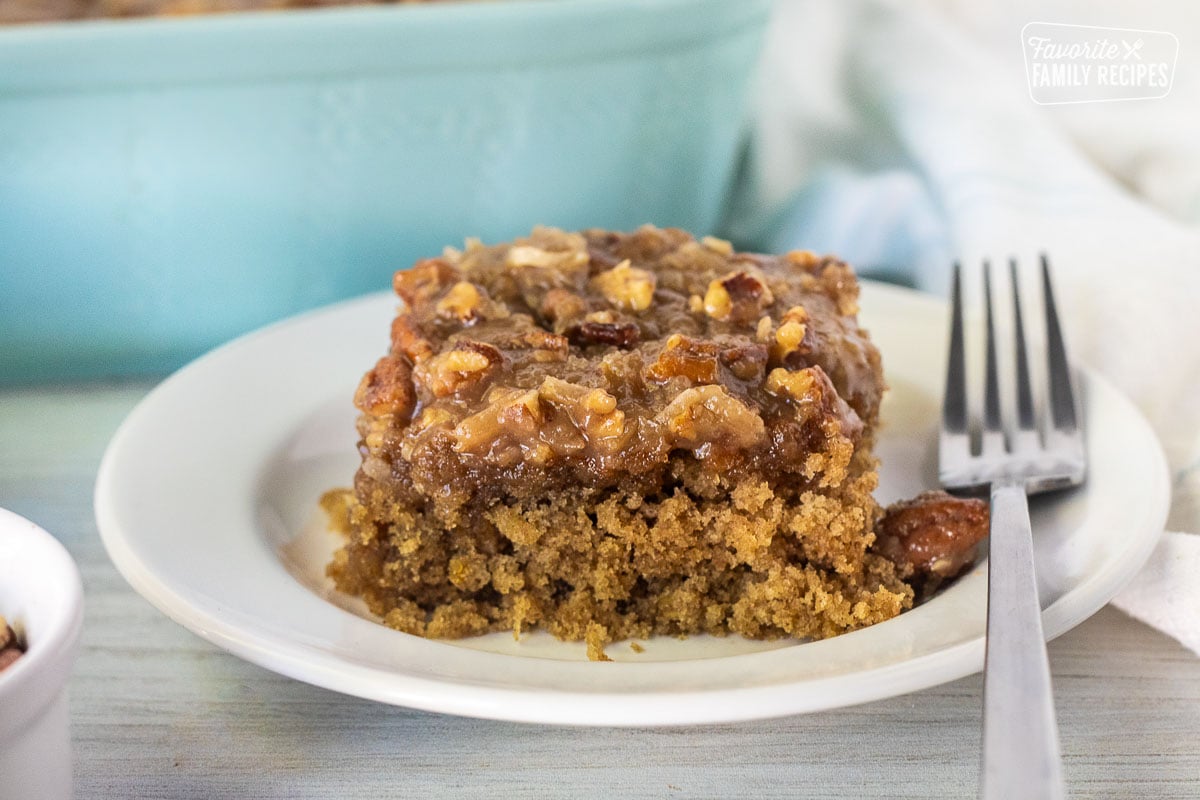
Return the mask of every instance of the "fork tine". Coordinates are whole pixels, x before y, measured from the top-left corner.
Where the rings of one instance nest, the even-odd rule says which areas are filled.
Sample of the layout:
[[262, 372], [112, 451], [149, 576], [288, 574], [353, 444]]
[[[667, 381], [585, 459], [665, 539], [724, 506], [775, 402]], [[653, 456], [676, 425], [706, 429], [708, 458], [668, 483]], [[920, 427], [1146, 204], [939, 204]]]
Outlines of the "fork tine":
[[1042, 254], [1041, 259], [1047, 331], [1047, 347], [1049, 382], [1050, 414], [1054, 427], [1069, 433], [1077, 430], [1076, 408], [1071, 375], [1061, 328], [1054, 298], [1047, 255]]
[[968, 433], [968, 410], [966, 392], [966, 375], [963, 324], [963, 311], [960, 264], [955, 263], [953, 275], [952, 298], [952, 318], [946, 384], [943, 406], [943, 430], [950, 433], [963, 434]]
[[984, 411], [983, 420], [983, 448], [985, 452], [1003, 449], [1003, 424], [1001, 412], [993, 305], [990, 272], [990, 262], [986, 260], [983, 263], [983, 272], [986, 315], [986, 346]]
[[1035, 430], [1036, 426], [1022, 314], [1017, 263], [1014, 258], [1009, 261], [1013, 298], [1015, 334], [1015, 348], [1017, 387], [1017, 416], [1018, 428], [1023, 431]]

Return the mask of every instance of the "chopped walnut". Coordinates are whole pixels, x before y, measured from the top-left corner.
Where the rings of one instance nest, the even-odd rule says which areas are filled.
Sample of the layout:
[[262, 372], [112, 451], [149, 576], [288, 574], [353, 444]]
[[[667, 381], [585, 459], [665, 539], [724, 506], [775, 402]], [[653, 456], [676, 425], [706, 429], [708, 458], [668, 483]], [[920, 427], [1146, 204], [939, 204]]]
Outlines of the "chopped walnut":
[[446, 409], [435, 407], [427, 407], [413, 420], [412, 426], [415, 431], [422, 431], [426, 430], [455, 421], [455, 415]]
[[829, 297], [836, 302], [839, 313], [844, 316], [855, 316], [859, 310], [858, 300], [859, 286], [852, 269], [846, 265], [835, 261], [826, 261], [821, 263], [817, 279], [819, 285]]
[[653, 274], [645, 270], [634, 268], [630, 265], [630, 261], [627, 259], [611, 269], [597, 275], [591, 279], [594, 286], [610, 303], [626, 311], [643, 311], [650, 307], [656, 286], [656, 280]]

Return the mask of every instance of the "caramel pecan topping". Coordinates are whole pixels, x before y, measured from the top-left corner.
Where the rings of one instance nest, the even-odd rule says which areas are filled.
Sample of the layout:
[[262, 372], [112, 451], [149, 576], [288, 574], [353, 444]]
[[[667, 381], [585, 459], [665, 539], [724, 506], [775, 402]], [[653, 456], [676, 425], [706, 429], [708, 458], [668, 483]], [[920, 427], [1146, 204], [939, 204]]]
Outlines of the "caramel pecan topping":
[[[675, 448], [706, 458], [719, 453], [721, 468], [789, 470], [831, 481], [857, 443], [865, 420], [875, 421], [881, 389], [877, 351], [845, 311], [856, 290], [851, 271], [835, 259], [799, 254], [776, 257], [736, 253], [728, 242], [708, 237], [698, 241], [681, 231], [645, 227], [631, 234], [591, 231], [573, 234], [544, 227], [511, 244], [486, 245], [474, 240], [396, 275], [395, 286], [405, 303], [392, 326], [391, 356], [369, 373], [357, 397], [360, 408], [380, 421], [360, 424], [368, 447], [399, 440], [399, 452], [440, 476], [457, 456], [471, 459], [471, 469], [499, 469], [513, 481], [534, 480], [520, 469], [555, 469], [553, 480], [607, 481], [623, 471], [646, 475], [664, 466]], [[371, 474], [388, 475], [392, 465], [371, 461]], [[820, 448], [826, 461], [814, 464], [805, 447]], [[830, 449], [840, 436], [848, 441], [836, 454]], [[789, 464], [770, 467], [771, 459], [787, 457]]]

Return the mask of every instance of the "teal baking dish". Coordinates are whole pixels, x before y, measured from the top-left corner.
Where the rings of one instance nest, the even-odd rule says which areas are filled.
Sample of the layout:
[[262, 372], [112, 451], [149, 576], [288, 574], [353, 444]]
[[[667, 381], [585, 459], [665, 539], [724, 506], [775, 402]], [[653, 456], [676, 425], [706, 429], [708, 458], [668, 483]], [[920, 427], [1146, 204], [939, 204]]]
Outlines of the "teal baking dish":
[[770, 0], [500, 0], [36, 25], [0, 29], [0, 383], [167, 371], [234, 335], [297, 311], [388, 286], [391, 272], [469, 235], [493, 242], [521, 234], [536, 224], [626, 229], [647, 221], [709, 232], [716, 222], [738, 150], [745, 96], [769, 11]]

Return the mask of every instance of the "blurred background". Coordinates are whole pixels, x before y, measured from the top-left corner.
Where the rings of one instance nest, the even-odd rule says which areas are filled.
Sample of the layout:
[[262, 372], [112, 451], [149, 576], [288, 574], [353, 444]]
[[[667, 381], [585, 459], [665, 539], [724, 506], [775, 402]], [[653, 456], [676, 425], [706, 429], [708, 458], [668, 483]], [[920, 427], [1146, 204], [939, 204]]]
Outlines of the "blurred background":
[[[727, 236], [743, 247], [767, 251], [799, 247], [839, 253], [867, 274], [939, 291], [950, 260], [982, 253], [1032, 253], [1051, 246], [1084, 292], [1095, 260], [1129, 266], [1150, 256], [1195, 265], [1200, 206], [1200, 4], [1185, 2], [922, 2], [778, 0], [471, 0], [285, 9], [289, 0], [0, 0], [0, 384], [167, 372], [236, 335], [305, 309], [388, 287], [391, 272], [471, 236], [500, 242], [540, 224], [627, 229], [646, 222]], [[1145, 100], [1040, 106], [1031, 97], [1022, 28], [1035, 21], [1162, 31], [1179, 41], [1167, 96]]]
[[744, 129], [747, 94], [770, 10], [768, 0], [536, 0], [437, 2], [196, 14], [209, 0], [77, 3], [0, 0], [0, 21], [51, 20], [0, 27], [0, 382], [168, 371], [233, 336], [306, 308], [389, 286], [392, 272], [472, 236], [495, 242], [527, 233], [534, 224], [627, 229], [648, 221], [703, 231], [716, 229]]

